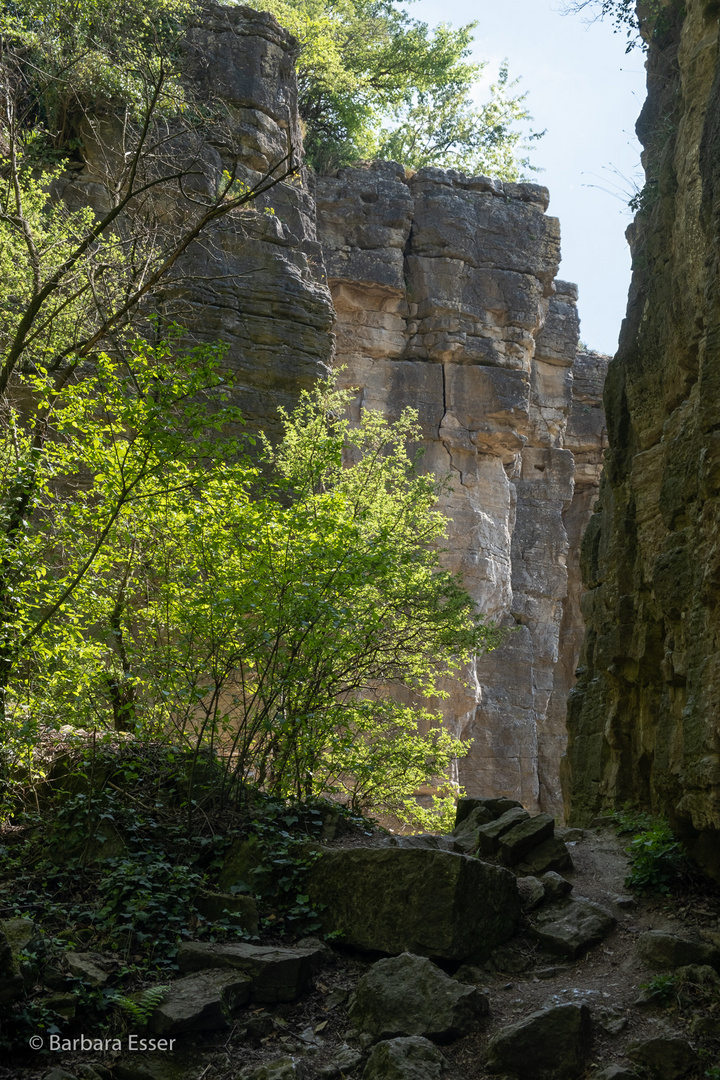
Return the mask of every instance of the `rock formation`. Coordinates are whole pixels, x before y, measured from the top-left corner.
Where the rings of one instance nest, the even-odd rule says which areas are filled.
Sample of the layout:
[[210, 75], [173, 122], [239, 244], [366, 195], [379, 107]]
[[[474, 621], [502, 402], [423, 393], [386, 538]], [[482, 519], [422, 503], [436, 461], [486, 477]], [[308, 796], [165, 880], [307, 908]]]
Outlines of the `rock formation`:
[[[482, 611], [515, 629], [499, 650], [481, 658], [443, 704], [445, 723], [457, 734], [473, 741], [469, 755], [459, 763], [459, 779], [469, 792], [507, 794], [559, 814], [558, 767], [565, 745], [565, 703], [574, 675], [581, 633], [576, 552], [599, 479], [604, 427], [600, 398], [606, 357], [577, 353], [576, 286], [554, 280], [559, 261], [559, 224], [545, 214], [549, 193], [538, 185], [506, 183], [428, 168], [408, 177], [397, 163], [377, 162], [315, 179], [318, 230], [337, 316], [336, 362], [345, 385], [358, 388], [357, 408], [376, 408], [393, 417], [409, 405], [419, 412], [427, 468], [452, 476], [453, 490], [442, 502], [449, 519], [446, 563], [459, 572]], [[579, 456], [577, 486], [573, 452]]]
[[618, 355], [610, 365], [605, 393], [610, 447], [598, 511], [593, 517], [583, 544], [583, 572], [589, 592], [584, 601], [588, 629], [580, 682], [571, 697], [570, 735], [565, 786], [573, 820], [587, 820], [601, 808], [631, 805], [667, 815], [705, 867], [720, 877], [720, 736], [718, 726], [720, 683], [720, 548], [717, 543], [720, 508], [720, 291], [718, 287], [720, 216], [720, 75], [717, 3], [689, 0], [685, 5], [666, 3], [644, 28], [649, 41], [648, 98], [638, 122], [647, 182], [640, 196], [641, 209], [630, 232], [634, 272]]
[[[459, 779], [469, 793], [515, 796], [529, 807], [561, 812], [557, 767], [565, 745], [565, 698], [574, 678], [580, 630], [575, 550], [597, 486], [602, 450], [602, 357], [577, 354], [576, 288], [555, 280], [560, 258], [558, 220], [547, 216], [548, 194], [545, 188], [427, 169], [408, 177], [398, 164], [381, 162], [279, 185], [252, 210], [227, 217], [185, 256], [172, 299], [182, 301], [180, 320], [202, 339], [227, 342], [226, 362], [235, 376], [236, 398], [250, 426], [274, 431], [278, 406], [292, 407], [300, 390], [328, 376], [333, 359], [333, 319], [337, 336], [333, 360], [346, 386], [359, 387], [356, 408], [378, 408], [393, 417], [409, 404], [419, 411], [427, 468], [452, 476], [454, 489], [442, 502], [449, 519], [446, 558], [488, 617], [515, 628], [500, 649], [478, 661], [442, 704], [445, 723], [473, 745], [459, 766]], [[222, 102], [227, 118], [222, 139], [209, 136], [199, 153], [201, 183], [211, 184], [239, 162], [247, 183], [253, 183], [299, 139], [294, 66], [296, 43], [266, 12], [209, 5], [189, 35], [189, 55], [198, 91]], [[86, 141], [84, 167], [71, 175], [63, 197], [72, 205], [101, 205], [114, 132], [97, 127]]]

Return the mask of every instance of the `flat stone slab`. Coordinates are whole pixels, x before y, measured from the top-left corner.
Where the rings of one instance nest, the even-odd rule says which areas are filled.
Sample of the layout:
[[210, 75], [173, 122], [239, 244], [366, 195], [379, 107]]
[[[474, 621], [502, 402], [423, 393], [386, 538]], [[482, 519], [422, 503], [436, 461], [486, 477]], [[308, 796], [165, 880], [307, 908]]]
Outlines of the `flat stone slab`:
[[65, 956], [68, 969], [72, 975], [94, 987], [101, 987], [105, 985], [116, 967], [116, 962], [113, 958], [97, 952], [68, 952]]
[[201, 942], [187, 942], [180, 945], [178, 951], [178, 966], [182, 972], [194, 972], [215, 969], [241, 971], [251, 979], [251, 1000], [257, 1003], [287, 1002], [296, 1000], [305, 990], [314, 972], [320, 966], [323, 948], [292, 949], [254, 946], [240, 942], [229, 944], [216, 944]]
[[589, 948], [603, 940], [616, 924], [615, 918], [598, 904], [584, 900], [565, 899], [556, 901], [534, 914], [532, 921], [533, 936], [548, 950], [560, 955], [575, 959]]
[[565, 1004], [537, 1011], [520, 1021], [502, 1029], [488, 1044], [488, 1067], [491, 1072], [509, 1072], [523, 1080], [573, 1080], [583, 1073], [590, 1047], [591, 1031], [590, 1012], [586, 1005]]
[[529, 812], [520, 807], [513, 807], [489, 824], [481, 826], [478, 831], [479, 854], [491, 855], [498, 851], [500, 838], [514, 827], [530, 818]]
[[396, 954], [407, 952], [426, 957], [451, 960], [482, 959], [512, 935], [521, 910], [516, 880], [510, 871], [463, 855], [440, 851], [379, 848], [335, 849], [312, 864], [307, 887], [314, 904], [325, 905], [321, 912], [325, 930], [341, 932], [345, 943], [363, 950]]
[[399, 956], [378, 961], [359, 981], [350, 1001], [348, 1016], [353, 1027], [383, 1040], [406, 1036], [421, 1036], [437, 1041], [449, 1041], [467, 1034], [476, 1028], [480, 1019], [489, 1012], [489, 999], [475, 987], [455, 980], [426, 958], [404, 953]]
[[526, 855], [545, 841], [552, 838], [554, 831], [554, 818], [547, 814], [539, 814], [516, 825], [499, 838], [499, 850], [502, 858], [506, 865], [512, 866], [524, 860]]
[[153, 1033], [162, 1036], [170, 1036], [194, 1032], [224, 1030], [229, 1029], [233, 1017], [250, 999], [252, 980], [241, 972], [201, 971], [173, 982], [165, 998], [150, 1016], [149, 1027]]

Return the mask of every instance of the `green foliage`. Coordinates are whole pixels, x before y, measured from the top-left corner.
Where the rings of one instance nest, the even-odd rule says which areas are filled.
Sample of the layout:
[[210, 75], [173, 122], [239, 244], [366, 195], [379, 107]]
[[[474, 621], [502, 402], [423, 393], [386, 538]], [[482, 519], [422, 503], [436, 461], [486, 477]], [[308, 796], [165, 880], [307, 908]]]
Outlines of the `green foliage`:
[[626, 850], [631, 860], [631, 871], [626, 880], [626, 885], [639, 891], [667, 894], [687, 870], [687, 858], [682, 843], [678, 841], [666, 822], [661, 819], [654, 819], [649, 815], [626, 810], [616, 813], [620, 833], [635, 833]]
[[537, 140], [543, 133], [531, 133], [528, 137], [514, 125], [531, 118], [524, 105], [526, 94], [512, 94], [519, 80], [509, 81], [507, 64], [502, 64], [497, 82], [490, 87], [491, 99], [478, 108], [474, 104], [470, 84], [459, 79], [433, 89], [415, 94], [411, 103], [397, 110], [394, 126], [382, 127], [375, 137], [375, 156], [398, 161], [413, 169], [432, 166], [457, 169], [473, 175], [481, 174], [501, 177], [506, 180], [516, 181], [533, 168], [527, 155], [521, 156], [530, 146], [526, 139]]
[[[304, 798], [330, 791], [344, 793], [356, 807], [406, 808], [413, 789], [447, 773], [451, 758], [464, 750], [420, 700], [443, 695], [441, 679], [459, 669], [473, 651], [494, 647], [499, 633], [484, 625], [458, 581], [440, 567], [436, 543], [446, 524], [434, 507], [439, 489], [433, 477], [419, 472], [407, 445], [419, 435], [410, 412], [393, 425], [368, 411], [357, 428], [341, 417], [349, 396], [321, 388], [284, 419], [286, 437], [276, 450], [265, 444], [265, 456], [276, 482], [266, 480], [238, 454], [239, 445], [207, 436], [238, 416], [218, 399], [213, 414], [197, 393], [222, 389], [213, 349], [181, 351], [137, 343], [132, 358], [121, 362], [100, 355], [91, 374], [67, 384], [52, 405], [59, 437], [36, 458], [35, 526], [28, 524], [5, 555], [15, 600], [3, 647], [13, 672], [8, 728], [29, 716], [46, 725], [69, 719], [76, 724], [179, 739], [196, 748], [221, 745], [233, 785], [251, 780], [279, 798]], [[17, 470], [24, 468], [23, 446], [12, 436], [4, 444], [4, 460]]]
[[[76, 0], [71, 5], [61, 0], [14, 0], [3, 3], [0, 13], [0, 37], [5, 74], [13, 83], [16, 97], [23, 105], [17, 116], [25, 148], [34, 158], [49, 148], [66, 151], [79, 134], [80, 122], [88, 111], [98, 116], [110, 110], [128, 108], [135, 117], [140, 115], [151, 91], [150, 78], [164, 66], [167, 74], [173, 74], [173, 62], [179, 60], [179, 38], [196, 3], [192, 0], [126, 0], [121, 5], [108, 0]], [[182, 104], [183, 94], [177, 78], [167, 79], [161, 97], [164, 108], [172, 113]]]
[[648, 42], [661, 40], [670, 28], [675, 16], [683, 17], [685, 13], [685, 6], [682, 0], [637, 0], [572, 0], [565, 4], [565, 13], [594, 12], [596, 18], [603, 19], [607, 17], [612, 20], [616, 33], [624, 33], [627, 40], [626, 52], [630, 52], [636, 45], [646, 49]]
[[640, 984], [640, 989], [647, 991], [652, 1000], [664, 1006], [670, 1005], [676, 996], [678, 987], [676, 976], [672, 974], [658, 974], [646, 983]]
[[145, 1026], [156, 1008], [160, 1005], [167, 992], [170, 988], [168, 984], [151, 987], [142, 992], [138, 997], [134, 998], [119, 994], [114, 995], [113, 1002], [139, 1026]]
[[255, 5], [271, 11], [302, 43], [298, 61], [299, 107], [305, 127], [305, 149], [308, 160], [318, 171], [328, 171], [360, 158], [390, 157], [414, 169], [430, 164], [517, 179], [522, 170], [532, 168], [521, 154], [528, 147], [515, 124], [528, 119], [523, 95], [512, 96], [505, 64], [487, 102], [479, 108], [474, 103], [474, 86], [484, 65], [467, 62], [474, 23], [455, 30], [443, 22], [431, 31], [426, 24], [412, 18], [392, 0], [261, 0]]

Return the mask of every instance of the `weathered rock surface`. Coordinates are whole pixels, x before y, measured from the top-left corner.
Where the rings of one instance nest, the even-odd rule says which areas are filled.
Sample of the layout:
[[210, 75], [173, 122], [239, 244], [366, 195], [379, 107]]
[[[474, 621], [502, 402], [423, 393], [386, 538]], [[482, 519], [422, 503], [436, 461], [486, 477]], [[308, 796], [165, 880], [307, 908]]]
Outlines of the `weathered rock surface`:
[[648, 22], [648, 98], [637, 124], [647, 181], [641, 210], [629, 232], [634, 271], [618, 354], [610, 365], [605, 391], [610, 450], [599, 504], [583, 543], [583, 576], [589, 592], [583, 604], [588, 628], [580, 681], [571, 698], [566, 793], [572, 820], [581, 824], [603, 809], [629, 803], [667, 816], [704, 867], [720, 879], [720, 745], [717, 728], [717, 703], [720, 690], [720, 653], [715, 645], [720, 627], [720, 547], [720, 437], [716, 426], [720, 403], [720, 264], [717, 257], [720, 229], [720, 70], [717, 10], [702, 0], [664, 7], [662, 32], [653, 33], [652, 15]]
[[648, 931], [638, 936], [637, 949], [639, 957], [649, 966], [660, 969], [672, 969], [690, 965], [709, 966], [720, 972], [720, 948], [698, 939], [659, 931]]
[[[568, 595], [568, 535], [563, 516], [567, 512], [578, 537], [591, 508], [587, 497], [574, 503], [574, 455], [563, 445], [572, 404], [573, 369], [577, 344], [576, 288], [554, 280], [560, 255], [557, 220], [546, 216], [548, 191], [532, 184], [510, 184], [426, 167], [410, 177], [395, 163], [377, 162], [316, 179], [318, 227], [337, 316], [337, 362], [345, 365], [344, 384], [358, 389], [356, 409], [374, 408], [394, 417], [407, 405], [418, 409], [427, 468], [453, 477], [454, 489], [442, 505], [450, 520], [447, 564], [460, 573], [482, 611], [517, 628], [500, 649], [480, 660], [464, 681], [454, 684], [444, 710], [445, 722], [455, 733], [474, 740], [468, 756], [460, 762], [460, 780], [471, 793], [488, 792], [513, 796], [530, 808], [559, 812], [558, 764], [564, 748], [564, 714], [559, 703], [573, 681], [579, 637], [577, 604], [567, 616], [562, 646], [566, 667], [554, 686], [565, 600]], [[597, 487], [603, 437], [599, 405], [600, 387], [589, 378], [580, 378], [574, 440], [583, 455], [582, 488]]]
[[404, 953], [399, 956], [378, 961], [358, 983], [350, 1003], [348, 1016], [354, 1027], [379, 1039], [390, 1039], [405, 1036], [422, 1036], [438, 1042], [449, 1041], [467, 1034], [476, 1028], [481, 1017], [489, 1012], [488, 998], [473, 986], [465, 985], [450, 977], [428, 959]]
[[682, 1038], [672, 1037], [656, 1037], [636, 1044], [628, 1049], [628, 1055], [633, 1062], [647, 1068], [654, 1080], [680, 1080], [692, 1070], [697, 1063], [697, 1055], [688, 1042]]
[[193, 1032], [223, 1030], [229, 1029], [232, 1019], [243, 1005], [249, 1001], [252, 983], [250, 977], [238, 972], [202, 971], [174, 981], [161, 1004], [153, 1011], [149, 1023], [150, 1030], [161, 1037]]
[[450, 1075], [450, 1070], [446, 1059], [433, 1043], [421, 1037], [407, 1037], [380, 1042], [374, 1048], [362, 1074], [362, 1080], [442, 1080]]
[[569, 958], [574, 959], [591, 947], [603, 940], [616, 924], [614, 917], [599, 905], [590, 901], [582, 900], [561, 899], [547, 905], [535, 914], [532, 921], [532, 931], [537, 940], [548, 950]]
[[326, 906], [320, 913], [327, 930], [341, 931], [344, 942], [358, 948], [396, 954], [407, 951], [421, 956], [460, 961], [469, 958], [483, 958], [513, 933], [521, 908], [515, 878], [508, 870], [461, 855], [427, 849], [378, 848], [337, 849], [328, 852], [311, 867], [308, 890], [314, 902]]
[[587, 1006], [568, 1004], [537, 1011], [526, 1018], [505, 1028], [491, 1039], [488, 1048], [488, 1068], [494, 1072], [510, 1071], [522, 1080], [571, 1080], [583, 1072], [590, 1047], [591, 1029], [590, 1013]]
[[251, 999], [257, 1003], [270, 1003], [296, 1000], [306, 988], [312, 975], [322, 960], [322, 950], [317, 948], [298, 948], [292, 949], [255, 946], [240, 942], [225, 944], [216, 944], [201, 942], [187, 942], [180, 945], [177, 958], [178, 967], [184, 972], [199, 972], [213, 969], [236, 970], [248, 976], [251, 982]]

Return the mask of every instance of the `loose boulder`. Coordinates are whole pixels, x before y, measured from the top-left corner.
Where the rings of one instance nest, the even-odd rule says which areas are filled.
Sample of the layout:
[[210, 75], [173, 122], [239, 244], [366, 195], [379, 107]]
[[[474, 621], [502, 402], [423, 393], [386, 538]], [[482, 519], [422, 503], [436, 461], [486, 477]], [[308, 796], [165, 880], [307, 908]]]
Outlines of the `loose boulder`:
[[521, 910], [515, 877], [506, 869], [458, 854], [424, 849], [354, 848], [330, 851], [314, 863], [309, 875], [308, 890], [313, 902], [321, 907], [324, 930], [342, 933], [344, 942], [359, 949], [396, 954], [403, 952], [446, 960], [484, 959], [496, 946], [511, 937]]
[[633, 1045], [626, 1051], [633, 1062], [646, 1068], [655, 1080], [680, 1080], [696, 1066], [698, 1061], [697, 1054], [685, 1039], [673, 1037], [656, 1037]]
[[556, 837], [550, 837], [540, 844], [526, 855], [515, 867], [516, 872], [524, 874], [539, 876], [551, 871], [557, 872], [573, 870], [573, 861], [565, 844]]
[[469, 1033], [489, 1011], [488, 998], [474, 986], [465, 985], [453, 979], [426, 958], [404, 953], [399, 956], [378, 961], [359, 982], [350, 1001], [349, 1020], [354, 1027], [379, 1039], [391, 1039], [404, 1036], [422, 1036], [435, 1041], [445, 1042]]
[[227, 1030], [231, 1025], [231, 1020], [250, 999], [251, 979], [239, 972], [205, 971], [174, 981], [165, 998], [152, 1014], [149, 1023], [150, 1031], [162, 1037], [204, 1031]]
[[421, 1037], [408, 1037], [379, 1042], [374, 1048], [362, 1074], [362, 1080], [443, 1080], [451, 1075], [446, 1059], [433, 1043]]
[[482, 826], [478, 830], [479, 854], [484, 855], [494, 855], [498, 852], [501, 837], [514, 827], [530, 818], [529, 813], [521, 807], [514, 807], [509, 809], [494, 821]]
[[720, 949], [699, 939], [657, 931], [649, 931], [640, 935], [637, 942], [637, 951], [640, 958], [650, 967], [661, 969], [671, 969], [691, 965], [710, 966], [720, 972]]
[[250, 978], [252, 1001], [260, 1004], [294, 1001], [304, 992], [313, 973], [321, 963], [323, 950], [315, 947], [296, 949], [254, 946], [241, 942], [226, 944], [217, 944], [201, 942], [188, 942], [180, 945], [177, 960], [180, 970], [187, 973], [217, 969], [226, 970], [231, 969], [243, 973]]
[[601, 906], [590, 901], [565, 899], [556, 901], [541, 909], [533, 916], [532, 931], [534, 937], [548, 950], [571, 959], [575, 959], [592, 946], [603, 940], [616, 924], [615, 918]]
[[465, 854], [474, 854], [478, 849], [478, 830], [480, 826], [490, 823], [493, 819], [491, 813], [484, 806], [477, 806], [471, 812], [453, 831], [452, 836], [457, 850]]
[[502, 860], [509, 866], [513, 866], [522, 861], [535, 848], [545, 841], [552, 838], [554, 831], [554, 818], [547, 814], [539, 814], [516, 825], [499, 838], [499, 849]]
[[488, 1048], [488, 1067], [491, 1072], [511, 1072], [523, 1080], [573, 1080], [583, 1072], [589, 1051], [591, 1036], [591, 1023], [589, 1010], [586, 1005], [564, 1004], [535, 1012], [526, 1018], [503, 1029], [490, 1041]]

